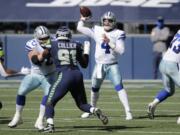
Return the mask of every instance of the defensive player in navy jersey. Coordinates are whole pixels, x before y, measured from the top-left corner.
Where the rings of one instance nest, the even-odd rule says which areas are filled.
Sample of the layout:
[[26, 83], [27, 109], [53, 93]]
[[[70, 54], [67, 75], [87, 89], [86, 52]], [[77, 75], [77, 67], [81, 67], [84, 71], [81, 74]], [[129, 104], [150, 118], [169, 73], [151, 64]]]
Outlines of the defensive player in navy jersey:
[[[57, 41], [52, 42], [51, 50], [49, 52], [53, 59], [56, 66], [56, 70], [58, 71], [58, 77], [54, 84], [51, 86], [47, 101], [46, 110], [47, 126], [48, 127], [44, 128], [44, 132], [54, 132], [54, 124], [53, 120], [54, 114], [54, 108], [57, 102], [63, 98], [69, 91], [76, 103], [77, 107], [81, 110], [85, 112], [93, 113], [96, 116], [101, 120], [103, 124], [107, 124], [108, 122], [108, 118], [103, 114], [101, 110], [95, 107], [93, 107], [89, 104], [87, 104], [87, 100], [83, 81], [83, 75], [81, 71], [80, 71], [78, 67], [78, 63], [84, 68], [88, 67], [90, 44], [84, 44], [84, 52], [82, 49], [82, 44], [75, 42], [71, 41], [71, 34], [70, 30], [66, 27], [61, 27], [63, 28], [58, 29], [56, 33], [56, 35]], [[44, 50], [44, 56], [48, 58], [49, 55], [46, 50], [45, 52]]]

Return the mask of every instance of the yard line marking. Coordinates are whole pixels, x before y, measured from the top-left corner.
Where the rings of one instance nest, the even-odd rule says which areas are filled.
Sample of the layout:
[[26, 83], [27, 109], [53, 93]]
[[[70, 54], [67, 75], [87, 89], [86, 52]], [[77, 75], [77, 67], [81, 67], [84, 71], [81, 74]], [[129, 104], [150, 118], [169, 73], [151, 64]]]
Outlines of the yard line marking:
[[[144, 95], [133, 95], [129, 94], [128, 97], [133, 98], [154, 98], [154, 97], [153, 93], [152, 95], [146, 95], [148, 96]], [[111, 97], [115, 99], [118, 99], [118, 97], [115, 93], [115, 95], [110, 95], [112, 96], [101, 94], [102, 98], [111, 98]], [[26, 97], [29, 98], [36, 98], [37, 97], [42, 98], [42, 95], [30, 95]], [[13, 97], [15, 99], [16, 96], [14, 95], [5, 95], [1, 94], [0, 97], [0, 98], [7, 97]], [[180, 98], [180, 95], [174, 95], [173, 98]]]
[[[145, 131], [123, 131], [120, 129], [115, 132], [122, 133], [131, 133], [144, 134], [180, 134], [180, 132], [165, 132], [161, 131], [159, 132]], [[97, 129], [98, 130], [79, 130], [77, 131], [88, 132], [86, 131], [94, 133], [93, 132], [95, 133], [96, 132], [109, 132], [105, 130], [102, 131], [101, 129], [101, 131]], [[128, 127], [127, 128], [128, 130]]]
[[[100, 133], [106, 133], [108, 132], [109, 134], [109, 130], [105, 130], [106, 128], [104, 125], [104, 130], [99, 130], [98, 128], [93, 130], [87, 127], [87, 129], [83, 129], [79, 128], [80, 129], [71, 127], [65, 129], [63, 128], [56, 128], [55, 134], [56, 133], [64, 131], [69, 131], [69, 129], [70, 129], [74, 130], [73, 129], [77, 131], [84, 132], [98, 133], [102, 132]], [[117, 130], [116, 131], [116, 132], [121, 133], [128, 133], [143, 134], [180, 134], [180, 132], [175, 132], [159, 131], [156, 132], [152, 131], [136, 131], [138, 130], [130, 131], [124, 131], [124, 129], [122, 130], [123, 129], [119, 129]], [[14, 128], [12, 129], [6, 128], [1, 128], [2, 131], [11, 131], [9, 130], [14, 131], [37, 131], [37, 133], [39, 132], [35, 129], [31, 128], [22, 128], [24, 129], [20, 128], [22, 129], [18, 128]], [[128, 127], [127, 128], [128, 130]]]
[[[166, 123], [171, 122], [177, 122], [173, 119], [169, 120], [171, 119], [166, 120], [168, 119], [161, 120], [163, 119], [154, 119], [152, 120], [148, 118], [140, 119], [136, 118], [130, 121], [125, 120], [124, 117], [126, 115], [121, 115], [117, 117], [108, 116], [108, 119], [111, 120], [122, 120], [119, 122], [129, 122], [131, 123], [136, 121], [141, 122], [146, 122], [144, 121], [151, 122], [168, 122]], [[53, 120], [57, 123], [61, 123], [65, 121], [67, 121], [74, 122], [78, 120], [89, 121], [87, 120], [94, 121], [99, 121], [99, 119], [98, 119], [94, 116], [92, 116], [88, 118], [81, 118], [80, 116], [78, 117], [75, 116], [70, 118], [64, 117], [57, 117]], [[24, 124], [25, 123], [35, 123], [33, 122], [37, 119], [30, 117], [23, 117]], [[10, 120], [10, 118], [0, 118], [0, 120]], [[60, 121], [63, 120], [64, 120], [64, 121]]]
[[[119, 102], [115, 101], [100, 101], [99, 100], [98, 105], [105, 105], [103, 104], [108, 105], [109, 103], [109, 105], [113, 104], [114, 105], [119, 105]], [[163, 102], [165, 103], [160, 105], [162, 106], [169, 105], [179, 105], [180, 103], [180, 102], [170, 102], [166, 101], [167, 102]], [[149, 102], [131, 102], [133, 103], [129, 103], [132, 105], [148, 105]], [[42, 102], [40, 101], [27, 101], [27, 104], [31, 104], [29, 103], [35, 104], [39, 104]], [[4, 104], [9, 105], [7, 104], [13, 105], [11, 104], [16, 102], [14, 101], [4, 101], [3, 105]], [[66, 100], [66, 102], [65, 100], [66, 104], [72, 104], [72, 100]], [[61, 103], [64, 104], [64, 102]]]
[[[102, 110], [112, 112], [124, 112], [124, 110], [120, 109], [108, 108], [110, 109], [107, 108], [103, 108], [102, 106]], [[81, 111], [79, 109], [73, 108], [63, 108], [59, 109], [61, 108], [56, 108], [57, 111]], [[159, 109], [158, 112], [162, 112], [173, 113], [179, 113], [179, 110], [169, 110]], [[26, 108], [26, 107], [22, 110], [27, 111], [39, 111], [39, 108]], [[144, 109], [132, 109], [133, 112], [146, 112], [146, 108]], [[3, 108], [4, 111], [16, 110], [14, 108]]]

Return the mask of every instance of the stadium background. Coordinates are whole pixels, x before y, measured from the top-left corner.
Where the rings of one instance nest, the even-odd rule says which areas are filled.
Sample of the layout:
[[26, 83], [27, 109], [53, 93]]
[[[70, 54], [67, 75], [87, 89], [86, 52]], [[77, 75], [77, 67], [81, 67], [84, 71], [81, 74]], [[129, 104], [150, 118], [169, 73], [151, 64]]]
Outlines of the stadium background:
[[[147, 106], [157, 92], [162, 86], [161, 80], [148, 80], [152, 78], [152, 45], [149, 38], [150, 31], [155, 24], [157, 16], [164, 16], [166, 25], [171, 28], [172, 34], [180, 28], [180, 0], [0, 0], [0, 36], [3, 41], [6, 54], [6, 66], [15, 69], [20, 70], [21, 66], [29, 66], [26, 54], [25, 55], [24, 48], [25, 42], [33, 36], [32, 34], [34, 29], [37, 25], [44, 25], [48, 27], [50, 31], [54, 34], [57, 28], [62, 25], [68, 25], [74, 34], [72, 38], [82, 40], [90, 40], [94, 45], [94, 41], [77, 33], [76, 26], [79, 16], [79, 6], [85, 5], [91, 8], [93, 12], [93, 17], [89, 24], [90, 26], [95, 23], [99, 23], [101, 15], [108, 10], [112, 10], [116, 14], [118, 22], [118, 28], [124, 29], [127, 34], [126, 45], [126, 52], [120, 59], [120, 67], [124, 79], [131, 79], [124, 81], [124, 86], [127, 91], [134, 118], [133, 122], [124, 120], [124, 110], [119, 102], [117, 94], [113, 89], [112, 84], [108, 81], [104, 81], [102, 87], [100, 100], [98, 106], [104, 110], [109, 117], [109, 124], [104, 126], [96, 118], [82, 119], [79, 116], [83, 113], [77, 109], [70, 94], [69, 94], [57, 105], [55, 123], [56, 123], [56, 132], [53, 134], [70, 135], [97, 135], [140, 135], [175, 135], [180, 134], [180, 129], [176, 122], [177, 118], [179, 115], [180, 93], [180, 89], [176, 89], [176, 94], [160, 105], [159, 106], [156, 112], [156, 117], [154, 120], [150, 120], [147, 116]], [[40, 134], [34, 127], [35, 120], [38, 114], [40, 99], [42, 96], [42, 91], [39, 89], [34, 91], [27, 96], [27, 103], [23, 113], [24, 124], [20, 125], [16, 128], [10, 130], [7, 126], [11, 119], [14, 113], [17, 90], [21, 81], [19, 78], [12, 78], [12, 80], [4, 80], [4, 78], [0, 78], [0, 100], [3, 104], [3, 108], [0, 111], [0, 135], [17, 135], [21, 134], [26, 135], [38, 135]], [[83, 70], [86, 79], [89, 79], [94, 64], [93, 47], [91, 53], [91, 60], [88, 69]], [[88, 101], [90, 98], [91, 84], [91, 80], [85, 80], [85, 86], [87, 91]], [[149, 79], [147, 80], [135, 80], [137, 79]]]
[[91, 50], [91, 59], [89, 64], [88, 69], [82, 70], [84, 75], [85, 79], [90, 79], [94, 64], [94, 41], [91, 39], [80, 34], [76, 31], [76, 27], [79, 16], [79, 6], [87, 6], [91, 9], [93, 13], [93, 17], [89, 22], [89, 26], [100, 22], [100, 17], [105, 11], [110, 10], [116, 14], [117, 18], [117, 27], [124, 30], [127, 34], [126, 43], [126, 51], [124, 55], [119, 59], [120, 69], [122, 73], [124, 79], [153, 79], [153, 67], [152, 65], [153, 61], [152, 44], [149, 38], [149, 34], [151, 30], [155, 25], [156, 20], [158, 16], [163, 16], [165, 19], [165, 24], [171, 29], [172, 35], [179, 29], [180, 19], [180, 4], [179, 0], [157, 0], [159, 1], [151, 0], [140, 0], [142, 1], [135, 0], [131, 0], [125, 1], [121, 0], [117, 1], [113, 0], [100, 1], [74, 0], [25, 0], [27, 1], [19, 0], [2, 0], [0, 7], [0, 36], [4, 44], [5, 56], [6, 61], [5, 62], [6, 67], [11, 68], [18, 70], [23, 66], [29, 66], [28, 60], [24, 50], [24, 46], [27, 40], [31, 39], [33, 35], [33, 31], [36, 26], [40, 25], [44, 25], [48, 27], [52, 34], [54, 34], [57, 28], [63, 25], [69, 26], [72, 31], [74, 39], [82, 41], [88, 40], [92, 43]]

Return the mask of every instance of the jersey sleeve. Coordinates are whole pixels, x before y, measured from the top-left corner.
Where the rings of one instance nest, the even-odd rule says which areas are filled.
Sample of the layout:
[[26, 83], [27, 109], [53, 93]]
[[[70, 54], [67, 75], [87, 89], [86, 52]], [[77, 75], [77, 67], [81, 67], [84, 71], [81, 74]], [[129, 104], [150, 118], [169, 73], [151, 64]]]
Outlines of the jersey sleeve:
[[114, 50], [114, 51], [120, 54], [123, 54], [125, 51], [125, 45], [124, 40], [125, 42], [126, 35], [124, 31], [120, 31], [118, 32], [117, 33], [118, 37], [116, 41], [116, 46]]
[[126, 39], [126, 35], [124, 31], [121, 31], [119, 34], [118, 40], [125, 40]]
[[92, 29], [85, 26], [84, 22], [83, 21], [79, 21], [77, 26], [77, 30], [82, 33], [92, 38], [94, 38], [94, 33]]
[[36, 45], [36, 41], [35, 40], [31, 40], [27, 42], [25, 46], [25, 50], [28, 52], [32, 51], [33, 49]]

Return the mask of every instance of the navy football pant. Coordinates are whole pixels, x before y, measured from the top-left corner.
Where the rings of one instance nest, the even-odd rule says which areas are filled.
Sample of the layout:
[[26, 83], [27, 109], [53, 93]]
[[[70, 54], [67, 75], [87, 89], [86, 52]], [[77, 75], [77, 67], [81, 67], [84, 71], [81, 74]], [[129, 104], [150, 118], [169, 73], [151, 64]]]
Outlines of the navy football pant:
[[46, 118], [53, 118], [54, 116], [54, 108], [57, 102], [63, 98], [68, 92], [69, 91], [74, 99], [76, 104], [79, 109], [85, 112], [90, 112], [90, 108], [93, 107], [89, 104], [87, 104], [87, 100], [84, 85], [83, 80], [83, 76], [80, 70], [78, 69], [74, 69], [68, 68], [67, 70], [60, 72], [57, 79], [55, 83], [51, 86], [46, 107]]

